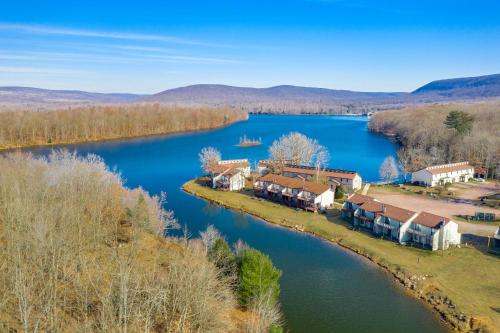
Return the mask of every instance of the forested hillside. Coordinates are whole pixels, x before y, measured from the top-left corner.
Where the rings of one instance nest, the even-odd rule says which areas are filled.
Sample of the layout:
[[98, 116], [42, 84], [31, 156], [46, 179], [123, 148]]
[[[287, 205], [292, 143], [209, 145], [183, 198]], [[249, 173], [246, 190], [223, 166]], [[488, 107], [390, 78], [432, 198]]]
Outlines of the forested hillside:
[[118, 175], [111, 173], [100, 159], [94, 156], [79, 158], [71, 154], [62, 152], [51, 155], [49, 159], [36, 159], [27, 154], [16, 153], [0, 157], [0, 277], [0, 331], [7, 332], [8, 328], [24, 332], [87, 332], [190, 331], [217, 332], [226, 327], [232, 327], [230, 315], [236, 304], [229, 283], [220, 277], [216, 269], [201, 252], [167, 241], [161, 237], [174, 220], [171, 213], [163, 210], [161, 198], [150, 196], [141, 189], [126, 189]]
[[475, 104], [447, 104], [403, 109], [374, 114], [368, 127], [373, 131], [394, 137], [402, 144], [398, 154], [406, 171], [410, 172], [430, 165], [460, 161], [469, 161], [474, 165], [488, 168], [490, 176], [500, 176], [500, 103], [479, 103]]
[[202, 107], [194, 108], [170, 106], [162, 106], [155, 104], [135, 104], [133, 105], [105, 106], [91, 106], [45, 112], [25, 111], [0, 112], [0, 148], [11, 148], [28, 146], [83, 142], [164, 134], [177, 132], [216, 128], [247, 119], [247, 115], [245, 112], [227, 108], [218, 108]]
[[164, 196], [153, 197], [141, 189], [129, 189], [124, 186], [119, 175], [111, 172], [100, 158], [92, 155], [82, 157], [59, 150], [46, 158], [37, 158], [25, 153], [12, 153], [0, 155], [0, 332], [230, 332], [268, 332], [271, 326], [275, 332], [282, 332], [278, 325], [280, 316], [276, 298], [279, 293], [278, 279], [281, 274], [264, 254], [243, 245], [233, 252], [212, 226], [203, 233], [201, 239], [175, 238], [163, 238], [176, 223], [172, 212], [163, 209]]

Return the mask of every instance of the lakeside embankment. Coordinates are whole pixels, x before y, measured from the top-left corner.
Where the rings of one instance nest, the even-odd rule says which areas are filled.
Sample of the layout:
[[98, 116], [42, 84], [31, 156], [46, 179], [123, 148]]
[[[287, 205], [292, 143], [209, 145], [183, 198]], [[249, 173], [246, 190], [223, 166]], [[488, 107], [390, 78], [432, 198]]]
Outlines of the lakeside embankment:
[[486, 332], [496, 332], [500, 326], [500, 315], [497, 311], [500, 292], [498, 281], [500, 270], [498, 259], [473, 248], [456, 248], [445, 251], [436, 252], [410, 247], [404, 247], [393, 242], [377, 238], [362, 232], [350, 230], [350, 224], [340, 219], [334, 211], [326, 215], [314, 214], [296, 210], [254, 197], [251, 191], [244, 191], [240, 193], [217, 191], [199, 184], [195, 181], [191, 181], [182, 186], [186, 192], [229, 208], [256, 216], [268, 222], [310, 233], [360, 254], [390, 272], [398, 282], [405, 286], [412, 295], [426, 302], [451, 326], [461, 331], [471, 331], [481, 329]]
[[40, 146], [45, 146], [124, 139], [177, 133], [201, 130], [208, 130], [222, 127], [248, 119], [248, 113], [230, 108], [195, 108], [164, 106], [153, 104], [139, 104], [137, 105], [102, 106], [90, 106], [71, 109], [39, 112], [33, 111], [20, 111], [0, 112], [0, 150]]

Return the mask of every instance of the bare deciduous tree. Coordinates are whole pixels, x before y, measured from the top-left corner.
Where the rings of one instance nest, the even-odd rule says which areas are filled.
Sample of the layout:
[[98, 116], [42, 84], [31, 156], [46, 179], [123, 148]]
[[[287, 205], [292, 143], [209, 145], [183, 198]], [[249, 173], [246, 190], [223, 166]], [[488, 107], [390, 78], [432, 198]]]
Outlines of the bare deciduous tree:
[[209, 225], [205, 231], [200, 232], [200, 236], [203, 243], [207, 251], [207, 252], [213, 247], [215, 243], [221, 236], [220, 232], [212, 225]]
[[39, 112], [35, 111], [12, 111], [0, 112], [0, 148], [10, 148], [34, 145], [81, 142], [162, 134], [184, 131], [215, 128], [239, 121], [247, 119], [247, 114], [242, 111], [227, 108], [191, 107], [179, 107], [154, 104], [138, 104], [134, 105], [126, 105], [74, 107], [69, 110], [59, 110]]
[[399, 175], [398, 167], [394, 157], [390, 156], [389, 156], [384, 159], [384, 160], [381, 165], [379, 170], [379, 174], [380, 178], [381, 178], [387, 182], [391, 182], [395, 180]]
[[[487, 173], [491, 175], [495, 167], [495, 162], [500, 154], [500, 128], [500, 103], [495, 102], [487, 103], [461, 104], [444, 104], [410, 108], [399, 110], [376, 113], [372, 118], [369, 125], [371, 130], [388, 134], [397, 138], [402, 147], [398, 155], [403, 165], [405, 172], [411, 172], [432, 165], [462, 161], [469, 161], [472, 165], [485, 168]], [[471, 131], [457, 136], [455, 130], [448, 129], [443, 122], [452, 110], [462, 111], [473, 116], [474, 122]]]
[[324, 165], [328, 162], [328, 152], [326, 148], [320, 145], [317, 141], [297, 132], [293, 132], [282, 136], [278, 139], [274, 141], [269, 149], [270, 160], [277, 164], [276, 168], [288, 163], [302, 165], [310, 165], [314, 164], [318, 168]]
[[201, 165], [202, 170], [207, 173], [212, 173], [214, 168], [221, 159], [221, 155], [220, 153], [216, 148], [212, 147], [206, 147], [202, 148], [199, 154], [199, 158]]
[[61, 150], [45, 158], [36, 158], [23, 152], [0, 155], [0, 255], [0, 311], [2, 322], [15, 323], [14, 330], [26, 332], [53, 332], [68, 331], [91, 332], [219, 332], [232, 329], [228, 315], [236, 306], [230, 283], [206, 257], [205, 249], [187, 248], [155, 235], [164, 233], [165, 229], [175, 223], [172, 214], [161, 207], [165, 197], [154, 198], [140, 188], [132, 190], [125, 188], [119, 175], [110, 172], [102, 160], [96, 156], [81, 157]]

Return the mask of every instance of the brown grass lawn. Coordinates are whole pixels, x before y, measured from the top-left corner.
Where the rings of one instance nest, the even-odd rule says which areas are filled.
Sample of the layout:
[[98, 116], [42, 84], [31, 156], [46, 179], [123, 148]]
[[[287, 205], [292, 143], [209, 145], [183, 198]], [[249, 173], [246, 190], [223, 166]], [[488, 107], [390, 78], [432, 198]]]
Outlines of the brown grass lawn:
[[198, 196], [259, 217], [269, 222], [289, 227], [303, 226], [306, 231], [337, 243], [369, 258], [387, 269], [393, 273], [404, 272], [406, 276], [414, 275], [421, 278], [418, 283], [419, 290], [429, 290], [435, 287], [451, 299], [461, 311], [488, 324], [496, 332], [500, 326], [500, 259], [477, 249], [469, 247], [455, 248], [444, 251], [435, 252], [416, 248], [402, 246], [390, 241], [379, 239], [363, 232], [350, 230], [350, 225], [341, 219], [336, 212], [330, 212], [326, 215], [310, 213], [300, 211], [254, 197], [251, 191], [244, 191], [240, 193], [217, 191], [199, 184], [194, 181], [190, 181], [184, 185], [184, 189], [188, 192]]

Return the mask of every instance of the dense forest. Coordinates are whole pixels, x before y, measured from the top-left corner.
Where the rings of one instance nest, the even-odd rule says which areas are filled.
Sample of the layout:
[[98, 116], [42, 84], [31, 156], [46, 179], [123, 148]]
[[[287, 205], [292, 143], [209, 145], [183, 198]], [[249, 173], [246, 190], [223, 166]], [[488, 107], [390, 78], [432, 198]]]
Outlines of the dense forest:
[[170, 106], [163, 106], [156, 104], [136, 104], [134, 105], [96, 106], [79, 107], [65, 110], [58, 110], [42, 112], [30, 111], [20, 111], [0, 112], [0, 148], [11, 148], [38, 145], [81, 142], [164, 134], [176, 132], [216, 128], [238, 121], [247, 119], [247, 113], [235, 109], [202, 107], [194, 108]]
[[129, 189], [123, 186], [120, 176], [110, 171], [99, 157], [92, 155], [82, 157], [63, 151], [56, 151], [46, 158], [38, 158], [19, 152], [0, 155], [0, 304], [0, 332], [270, 332], [281, 332], [277, 299], [281, 272], [274, 267], [267, 256], [242, 244], [232, 250], [212, 226], [197, 239], [165, 237], [169, 228], [177, 226], [173, 213], [163, 209], [164, 196], [153, 197], [141, 189]]
[[485, 168], [489, 177], [500, 177], [500, 103], [455, 104], [445, 104], [411, 108], [377, 113], [372, 118], [369, 125], [370, 130], [395, 137], [401, 145], [398, 155], [405, 171], [410, 172], [431, 165], [461, 161], [468, 161], [476, 166]]

